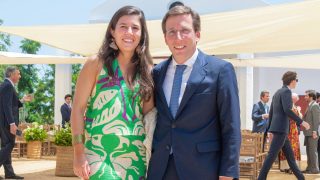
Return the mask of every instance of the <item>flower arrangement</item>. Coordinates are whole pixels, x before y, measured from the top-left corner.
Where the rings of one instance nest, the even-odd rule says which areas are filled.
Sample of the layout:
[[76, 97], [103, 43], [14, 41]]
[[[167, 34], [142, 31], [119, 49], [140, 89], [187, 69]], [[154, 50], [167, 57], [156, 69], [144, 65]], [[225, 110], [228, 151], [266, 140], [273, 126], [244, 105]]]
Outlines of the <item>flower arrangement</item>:
[[28, 125], [28, 128], [24, 130], [24, 137], [27, 142], [34, 141], [44, 141], [47, 137], [47, 133], [43, 128], [43, 126], [38, 124], [37, 122], [33, 122], [30, 128]]
[[56, 133], [54, 137], [55, 137], [54, 139], [54, 143], [58, 146], [72, 146], [72, 138], [71, 129], [69, 124], [66, 124], [65, 128], [62, 128], [58, 131]]

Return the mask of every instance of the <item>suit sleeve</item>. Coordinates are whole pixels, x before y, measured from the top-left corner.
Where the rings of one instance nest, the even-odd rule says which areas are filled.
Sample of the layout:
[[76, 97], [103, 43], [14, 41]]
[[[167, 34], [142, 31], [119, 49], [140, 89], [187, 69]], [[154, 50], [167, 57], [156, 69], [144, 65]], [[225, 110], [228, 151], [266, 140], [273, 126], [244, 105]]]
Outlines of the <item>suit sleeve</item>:
[[66, 107], [63, 105], [62, 105], [60, 110], [62, 115], [62, 121], [65, 122], [69, 120], [68, 117], [69, 119], [68, 114]]
[[221, 152], [221, 158], [220, 163], [219, 176], [226, 176], [235, 178], [239, 178], [239, 164], [240, 150], [241, 140], [240, 117], [240, 112], [238, 90], [236, 77], [233, 66], [228, 62], [221, 70], [219, 74], [218, 84], [217, 103], [219, 114], [219, 118], [221, 133], [221, 143], [222, 147]]
[[283, 110], [286, 114], [286, 115], [292, 119], [293, 119], [299, 126], [302, 122], [301, 118], [292, 111], [292, 104], [293, 106], [292, 99], [292, 94], [290, 90], [289, 89], [285, 91], [284, 91], [281, 97], [282, 106]]
[[318, 129], [320, 121], [320, 109], [318, 105], [313, 105], [311, 110], [312, 114], [312, 121], [311, 130], [314, 131], [318, 132]]
[[271, 125], [273, 114], [273, 100], [270, 107], [269, 116], [269, 122], [268, 127], [266, 131], [267, 132], [268, 132]]
[[3, 100], [1, 106], [3, 107], [4, 115], [5, 113], [5, 118], [8, 124], [10, 124], [15, 123], [12, 108], [13, 104], [12, 100], [13, 102], [14, 89], [11, 85], [7, 84], [6, 86], [5, 84], [4, 91]]
[[262, 114], [259, 113], [259, 109], [260, 109], [258, 104], [254, 104], [253, 106], [252, 113], [252, 120], [258, 122], [262, 120]]

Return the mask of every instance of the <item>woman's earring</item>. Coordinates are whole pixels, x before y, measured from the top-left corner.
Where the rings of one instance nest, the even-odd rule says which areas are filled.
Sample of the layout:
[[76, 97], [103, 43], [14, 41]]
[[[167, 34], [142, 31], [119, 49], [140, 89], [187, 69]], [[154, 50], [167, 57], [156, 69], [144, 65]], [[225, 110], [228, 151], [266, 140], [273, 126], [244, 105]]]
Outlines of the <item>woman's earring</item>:
[[110, 47], [115, 50], [118, 50], [118, 47], [113, 39], [112, 40], [110, 44], [109, 43], [109, 47]]

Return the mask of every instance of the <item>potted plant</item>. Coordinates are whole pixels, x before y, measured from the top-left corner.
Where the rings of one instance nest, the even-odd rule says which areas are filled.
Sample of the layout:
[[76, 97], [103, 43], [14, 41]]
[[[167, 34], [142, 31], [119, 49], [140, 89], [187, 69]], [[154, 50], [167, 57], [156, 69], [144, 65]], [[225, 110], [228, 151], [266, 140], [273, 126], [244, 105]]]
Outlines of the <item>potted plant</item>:
[[57, 146], [56, 159], [56, 166], [55, 175], [58, 176], [62, 176], [66, 177], [75, 176], [74, 172], [73, 171], [73, 155], [72, 138], [71, 129], [69, 124], [66, 124], [65, 128], [61, 128], [60, 130], [56, 132], [54, 140], [55, 145]]
[[31, 128], [29, 125], [24, 131], [24, 137], [27, 143], [27, 158], [40, 159], [41, 157], [42, 143], [47, 137], [47, 132], [44, 130], [42, 125], [40, 125], [36, 122], [34, 122], [33, 124], [32, 122]]

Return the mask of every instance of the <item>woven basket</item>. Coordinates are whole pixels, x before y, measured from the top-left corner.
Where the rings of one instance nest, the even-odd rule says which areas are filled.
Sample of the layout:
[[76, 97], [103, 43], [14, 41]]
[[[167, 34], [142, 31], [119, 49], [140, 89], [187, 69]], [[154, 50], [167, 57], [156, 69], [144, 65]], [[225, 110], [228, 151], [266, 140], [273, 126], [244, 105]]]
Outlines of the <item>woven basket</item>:
[[40, 159], [41, 157], [42, 142], [40, 141], [31, 141], [27, 143], [27, 158], [36, 159]]
[[74, 172], [73, 171], [73, 147], [71, 146], [57, 146], [56, 149], [57, 150], [56, 155], [56, 166], [55, 175], [58, 176], [68, 177], [75, 176]]

